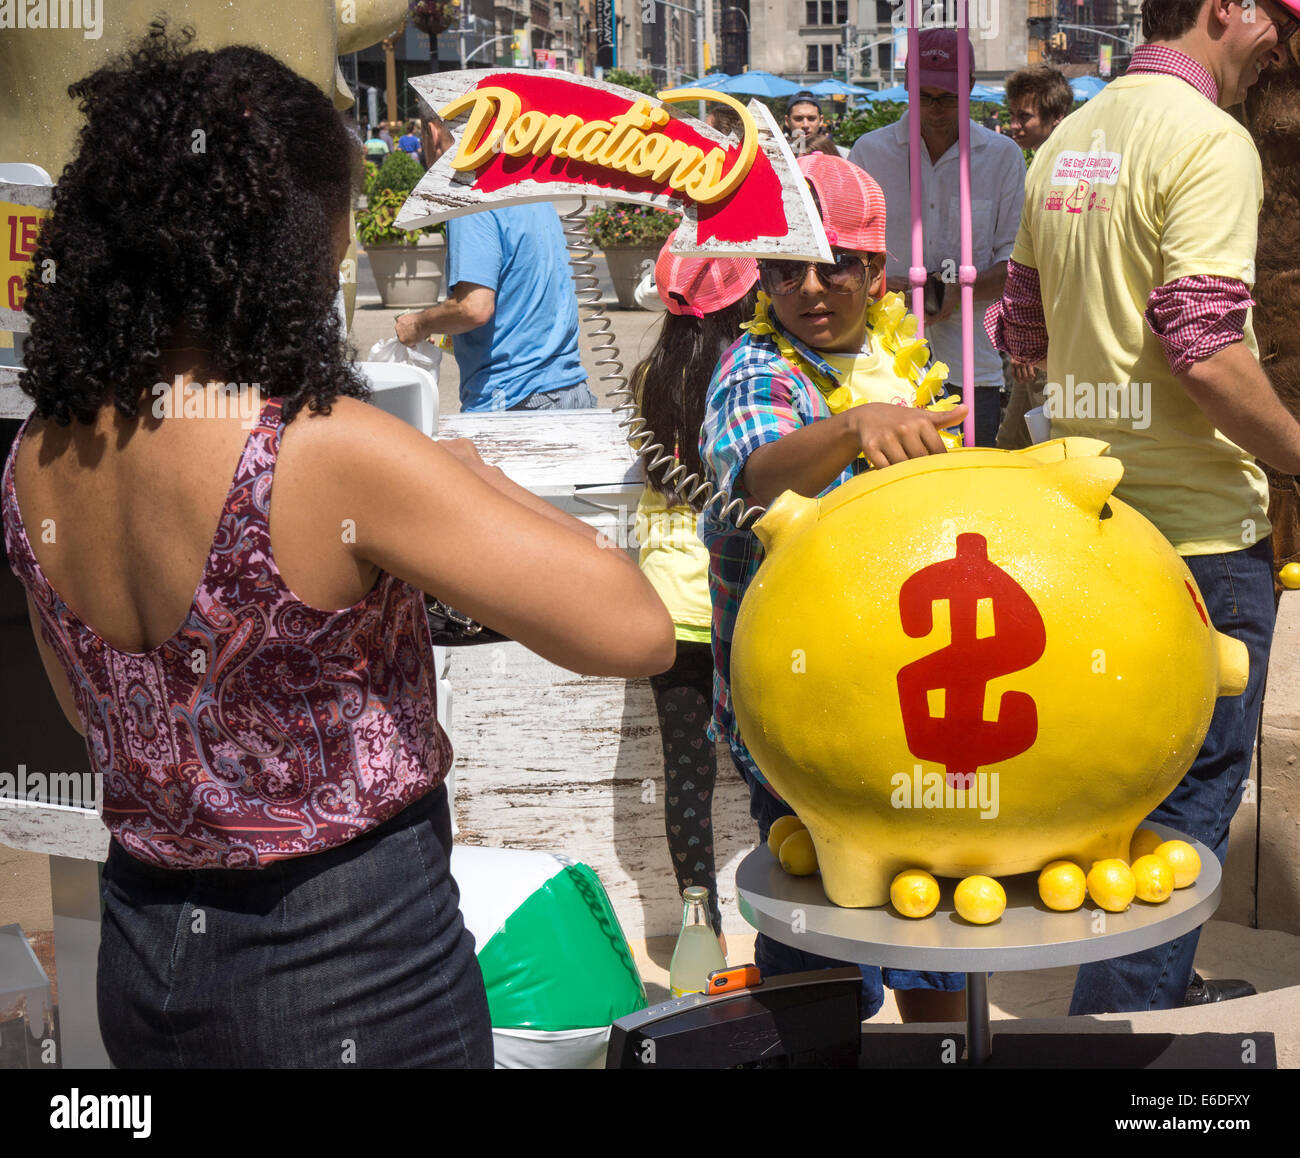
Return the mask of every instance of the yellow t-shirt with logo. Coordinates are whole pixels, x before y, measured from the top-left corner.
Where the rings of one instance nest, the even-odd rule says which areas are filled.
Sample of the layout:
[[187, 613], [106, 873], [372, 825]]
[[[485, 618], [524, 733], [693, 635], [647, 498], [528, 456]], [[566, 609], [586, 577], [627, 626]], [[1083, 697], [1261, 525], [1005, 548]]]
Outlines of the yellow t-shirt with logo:
[[[1262, 176], [1259, 154], [1245, 129], [1183, 80], [1169, 75], [1135, 74], [1118, 79], [1058, 126], [1031, 166], [1022, 221], [1012, 260], [1037, 270], [1049, 334], [1047, 402], [1053, 437], [1080, 435], [1106, 440], [1125, 467], [1116, 495], [1150, 519], [1183, 555], [1213, 554], [1242, 549], [1268, 533], [1266, 480], [1252, 457], [1217, 431], [1171, 373], [1163, 348], [1143, 318], [1152, 288], [1186, 277], [1211, 274], [1253, 283]], [[1249, 314], [1245, 326], [1245, 345], [1259, 357]]]
[[[831, 353], [823, 350], [817, 352], [834, 372], [840, 383], [850, 394], [850, 406], [872, 403], [885, 403], [913, 407], [917, 391], [916, 385], [899, 377], [895, 371], [892, 359], [880, 351], [873, 335], [868, 331], [870, 349], [857, 354]], [[827, 401], [835, 414], [850, 407], [837, 405], [833, 394]]]

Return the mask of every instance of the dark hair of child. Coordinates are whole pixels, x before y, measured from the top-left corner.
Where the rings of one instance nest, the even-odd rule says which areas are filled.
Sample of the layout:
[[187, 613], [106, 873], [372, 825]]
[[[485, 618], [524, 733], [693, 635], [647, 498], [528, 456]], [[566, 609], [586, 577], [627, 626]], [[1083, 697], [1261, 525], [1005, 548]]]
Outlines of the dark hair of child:
[[[631, 380], [639, 398], [640, 413], [667, 455], [675, 449], [687, 473], [704, 477], [698, 449], [699, 434], [703, 421], [708, 384], [723, 353], [741, 336], [740, 325], [751, 320], [755, 309], [757, 285], [734, 304], [700, 318], [665, 311], [659, 335], [652, 352], [635, 367]], [[662, 465], [648, 480], [649, 485], [669, 498], [677, 494], [673, 485], [664, 483], [662, 478], [671, 468]]]

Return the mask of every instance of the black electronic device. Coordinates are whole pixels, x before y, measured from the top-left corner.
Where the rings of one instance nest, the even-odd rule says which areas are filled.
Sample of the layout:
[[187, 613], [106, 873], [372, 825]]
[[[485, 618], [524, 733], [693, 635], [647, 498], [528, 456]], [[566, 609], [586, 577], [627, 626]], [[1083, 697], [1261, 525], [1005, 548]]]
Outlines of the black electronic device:
[[661, 1003], [614, 1021], [609, 1040], [606, 1069], [815, 1068], [857, 1068], [861, 1041], [861, 972], [854, 967], [777, 976], [748, 987], [710, 995], [694, 994]]

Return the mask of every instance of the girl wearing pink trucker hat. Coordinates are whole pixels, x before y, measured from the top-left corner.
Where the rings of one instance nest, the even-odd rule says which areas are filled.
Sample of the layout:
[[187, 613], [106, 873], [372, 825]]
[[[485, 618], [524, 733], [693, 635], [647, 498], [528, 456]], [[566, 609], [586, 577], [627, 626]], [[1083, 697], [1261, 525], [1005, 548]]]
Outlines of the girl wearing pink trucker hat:
[[[709, 386], [699, 452], [714, 488], [765, 506], [787, 489], [809, 496], [821, 496], [866, 470], [946, 450], [940, 429], [961, 422], [964, 406], [939, 414], [918, 407], [939, 394], [948, 368], [940, 365], [923, 372], [929, 350], [905, 332], [906, 310], [900, 294], [884, 295], [885, 199], [878, 184], [863, 170], [845, 159], [814, 152], [798, 158], [799, 169], [812, 188], [835, 262], [760, 261], [761, 295], [745, 335], [724, 354]], [[774, 820], [792, 811], [766, 783], [740, 736], [728, 696], [732, 637], [739, 604], [762, 559], [762, 546], [749, 526], [740, 527], [714, 503], [700, 519], [700, 536], [709, 549], [709, 583], [713, 605], [714, 711], [709, 735], [727, 739], [734, 764], [750, 788], [751, 811], [764, 841]], [[885, 969], [883, 981], [895, 989], [903, 1020], [959, 1020], [964, 1014], [963, 975]], [[764, 974], [779, 974], [846, 965], [788, 947], [759, 934], [754, 959]], [[882, 970], [863, 964], [863, 1015], [872, 1017], [883, 1002]]]
[[[666, 241], [654, 269], [656, 288], [667, 309], [654, 348], [632, 373], [641, 413], [658, 444], [672, 451], [677, 467], [653, 470], [637, 509], [641, 568], [671, 613], [677, 640], [676, 660], [670, 669], [651, 678], [663, 742], [665, 823], [671, 860], [680, 893], [693, 884], [707, 887], [713, 924], [725, 952], [717, 894], [711, 807], [717, 768], [715, 746], [707, 734], [713, 696], [708, 554], [697, 534], [697, 508], [685, 498], [703, 475], [698, 448], [707, 385], [719, 358], [739, 336], [741, 324], [753, 316], [758, 269], [754, 259], [701, 259], [672, 255], [675, 232]], [[693, 475], [697, 481], [678, 490], [673, 484]]]

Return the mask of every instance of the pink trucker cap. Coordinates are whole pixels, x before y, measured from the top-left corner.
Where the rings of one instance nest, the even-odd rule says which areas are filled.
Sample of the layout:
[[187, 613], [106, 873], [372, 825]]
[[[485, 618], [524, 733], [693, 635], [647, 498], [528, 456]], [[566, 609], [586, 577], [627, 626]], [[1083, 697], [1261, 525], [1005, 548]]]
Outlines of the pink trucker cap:
[[797, 166], [816, 191], [827, 239], [831, 245], [844, 249], [878, 253], [886, 252], [886, 201], [879, 184], [862, 168], [846, 159], [816, 152], [797, 157]]
[[656, 288], [669, 313], [701, 317], [731, 305], [740, 300], [755, 284], [758, 278], [757, 261], [748, 257], [722, 258], [706, 258], [674, 255], [669, 251], [678, 233], [675, 229], [666, 239], [656, 263], [654, 274]]
[[[920, 87], [937, 87], [953, 93], [959, 93], [958, 75], [960, 43], [964, 40], [969, 63], [969, 77], [973, 83], [975, 76], [975, 63], [973, 47], [965, 33], [956, 29], [925, 29], [919, 32], [917, 58], [920, 63]], [[906, 64], [909, 77], [912, 64], [910, 58]]]

